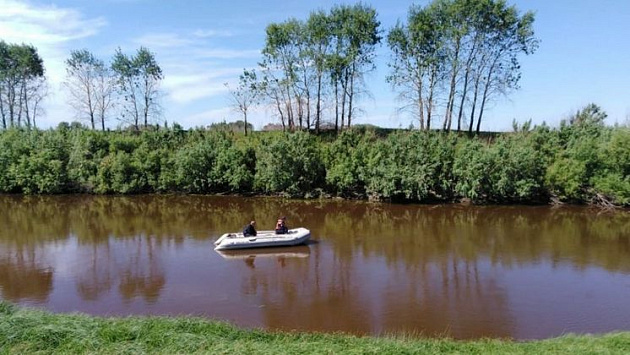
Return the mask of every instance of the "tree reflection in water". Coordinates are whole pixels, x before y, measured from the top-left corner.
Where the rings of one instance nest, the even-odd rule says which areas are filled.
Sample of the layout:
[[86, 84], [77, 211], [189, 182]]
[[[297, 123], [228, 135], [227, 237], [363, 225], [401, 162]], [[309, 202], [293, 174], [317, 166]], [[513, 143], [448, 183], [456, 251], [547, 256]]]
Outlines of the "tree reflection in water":
[[[71, 280], [73, 291], [85, 304], [114, 306], [123, 312], [154, 310], [158, 313], [195, 312], [237, 321], [241, 324], [286, 329], [350, 331], [356, 333], [420, 332], [430, 335], [445, 333], [458, 338], [488, 336], [509, 337], [519, 333], [519, 310], [513, 308], [506, 272], [542, 264], [542, 280], [558, 269], [581, 273], [594, 269], [626, 275], [630, 272], [630, 217], [629, 213], [599, 214], [585, 208], [511, 207], [441, 205], [435, 206], [382, 204], [335, 201], [302, 201], [262, 198], [190, 196], [139, 196], [133, 197], [77, 196], [39, 197], [0, 196], [0, 237], [0, 290], [3, 299], [48, 303], [52, 292], [70, 292], [59, 280]], [[289, 249], [219, 254], [212, 251], [212, 241], [225, 232], [238, 231], [248, 220], [257, 219], [261, 229], [272, 229], [278, 215], [286, 215], [293, 225], [308, 227], [318, 244]]]

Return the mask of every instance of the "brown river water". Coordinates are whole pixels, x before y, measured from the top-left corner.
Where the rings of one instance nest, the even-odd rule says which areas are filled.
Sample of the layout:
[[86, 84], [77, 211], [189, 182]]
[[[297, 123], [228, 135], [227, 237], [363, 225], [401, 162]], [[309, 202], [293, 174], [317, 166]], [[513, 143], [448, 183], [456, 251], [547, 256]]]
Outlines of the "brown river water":
[[[193, 315], [228, 321], [243, 327], [324, 332], [345, 332], [363, 335], [410, 334], [414, 336], [448, 336], [460, 339], [488, 337], [523, 339], [547, 338], [568, 333], [598, 333], [630, 329], [630, 212], [603, 213], [584, 207], [511, 206], [401, 205], [346, 201], [302, 201], [265, 198], [190, 196], [63, 196], [41, 197], [0, 196], [0, 299], [59, 312], [80, 312], [97, 315]], [[303, 226], [311, 230], [312, 243], [296, 247], [251, 250], [221, 254], [213, 250], [213, 243], [222, 233], [240, 231], [251, 218], [256, 219], [258, 229], [272, 229], [278, 216], [286, 215], [289, 227]]]

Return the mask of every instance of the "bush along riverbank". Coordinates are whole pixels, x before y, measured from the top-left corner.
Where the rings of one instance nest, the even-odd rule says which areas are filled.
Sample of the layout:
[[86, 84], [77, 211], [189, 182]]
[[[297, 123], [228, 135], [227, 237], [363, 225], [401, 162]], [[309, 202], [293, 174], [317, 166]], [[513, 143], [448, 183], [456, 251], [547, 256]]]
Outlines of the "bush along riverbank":
[[6, 302], [0, 302], [0, 351], [4, 353], [164, 353], [275, 353], [324, 353], [363, 354], [367, 353], [390, 354], [425, 353], [499, 353], [522, 354], [542, 353], [551, 354], [595, 353], [624, 354], [630, 352], [630, 333], [625, 332], [596, 336], [586, 335], [582, 336], [572, 335], [546, 340], [523, 342], [487, 339], [470, 341], [457, 341], [449, 339], [416, 339], [410, 336], [372, 337], [361, 337], [339, 334], [314, 334], [291, 332], [270, 332], [259, 330], [244, 330], [224, 323], [189, 317], [146, 317], [104, 318], [75, 314], [57, 314], [36, 310], [17, 307]]
[[587, 203], [609, 206], [630, 206], [630, 129], [626, 127], [606, 127], [595, 111], [584, 110], [558, 128], [517, 126], [514, 132], [472, 137], [462, 134], [430, 131], [402, 130], [387, 131], [365, 128], [354, 128], [335, 135], [316, 135], [305, 132], [259, 132], [246, 136], [233, 132], [197, 129], [186, 131], [179, 128], [154, 130], [101, 132], [65, 124], [50, 130], [0, 130], [0, 193], [47, 194], [72, 193], [121, 194], [151, 193], [240, 194], [260, 194], [310, 198], [322, 196], [425, 203], [469, 200], [474, 203], [533, 204], [554, 202]]

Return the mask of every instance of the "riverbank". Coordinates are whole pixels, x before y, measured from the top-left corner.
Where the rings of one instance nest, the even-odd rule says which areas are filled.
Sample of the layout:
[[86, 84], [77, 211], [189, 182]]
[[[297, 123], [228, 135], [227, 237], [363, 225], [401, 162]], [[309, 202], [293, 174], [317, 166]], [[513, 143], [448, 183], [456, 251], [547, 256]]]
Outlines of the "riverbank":
[[456, 133], [397, 130], [384, 135], [375, 130], [358, 128], [344, 131], [335, 136], [317, 135], [306, 133], [259, 132], [246, 136], [231, 132], [201, 129], [186, 131], [177, 128], [134, 132], [120, 131], [98, 132], [72, 126], [42, 131], [12, 129], [0, 132], [0, 193], [43, 194], [87, 193], [94, 194], [124, 194], [169, 193], [285, 196], [303, 198], [333, 197], [411, 203], [445, 203], [467, 201], [476, 204], [539, 204], [558, 203], [593, 204], [607, 207], [630, 206], [630, 130], [626, 127], [605, 127], [599, 122], [566, 125], [554, 130], [546, 126], [517, 128], [517, 132], [505, 133], [495, 137], [479, 136], [472, 137]]
[[40, 310], [18, 307], [0, 300], [0, 352], [7, 353], [58, 352], [69, 353], [230, 353], [363, 353], [393, 354], [414, 353], [508, 353], [512, 354], [551, 353], [596, 353], [621, 354], [630, 352], [630, 332], [613, 333], [599, 336], [585, 335], [581, 336], [573, 335], [539, 341], [517, 342], [506, 340], [494, 340], [456, 341], [449, 339], [416, 339], [408, 336], [374, 338], [335, 334], [318, 334], [275, 332], [241, 329], [225, 323], [190, 317], [147, 317], [105, 318], [76, 314], [54, 314]]

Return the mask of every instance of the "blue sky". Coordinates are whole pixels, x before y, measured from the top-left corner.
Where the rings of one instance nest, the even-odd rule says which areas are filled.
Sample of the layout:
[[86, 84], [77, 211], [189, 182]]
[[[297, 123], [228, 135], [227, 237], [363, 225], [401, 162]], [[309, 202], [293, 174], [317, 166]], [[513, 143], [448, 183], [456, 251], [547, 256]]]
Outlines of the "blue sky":
[[[283, 21], [291, 17], [305, 19], [312, 10], [329, 9], [332, 5], [354, 1], [232, 1], [70, 0], [26, 1], [0, 0], [0, 38], [11, 43], [30, 43], [37, 47], [45, 62], [50, 86], [50, 95], [46, 103], [46, 115], [38, 120], [39, 127], [51, 127], [62, 121], [72, 121], [74, 117], [61, 86], [65, 75], [64, 62], [71, 50], [86, 48], [105, 61], [112, 57], [117, 47], [130, 54], [142, 45], [154, 52], [164, 72], [162, 105], [164, 109], [162, 121], [177, 122], [186, 127], [203, 126], [216, 122], [237, 120], [239, 116], [229, 108], [229, 98], [223, 83], [235, 84], [239, 74], [245, 68], [255, 67], [260, 58], [260, 50], [264, 44], [264, 29], [270, 23]], [[521, 58], [522, 68], [521, 89], [494, 103], [486, 113], [482, 130], [510, 130], [513, 118], [520, 122], [530, 119], [535, 123], [545, 122], [554, 126], [573, 112], [591, 102], [598, 104], [609, 114], [608, 123], [627, 123], [630, 119], [630, 21], [630, 0], [507, 0], [522, 12], [531, 10], [536, 13], [535, 32], [541, 42], [537, 53]], [[354, 122], [373, 124], [386, 127], [408, 127], [413, 120], [405, 114], [397, 113], [395, 95], [385, 80], [388, 70], [389, 51], [385, 42], [378, 48], [377, 70], [368, 75], [366, 83], [371, 95], [359, 101], [363, 112]], [[376, 9], [384, 34], [399, 20], [405, 20], [411, 1], [392, 0], [388, 1], [363, 1]], [[250, 118], [256, 129], [276, 120], [271, 111], [261, 107], [251, 114]], [[429, 1], [415, 1], [421, 6]], [[108, 125], [116, 126], [118, 122], [113, 121]]]

